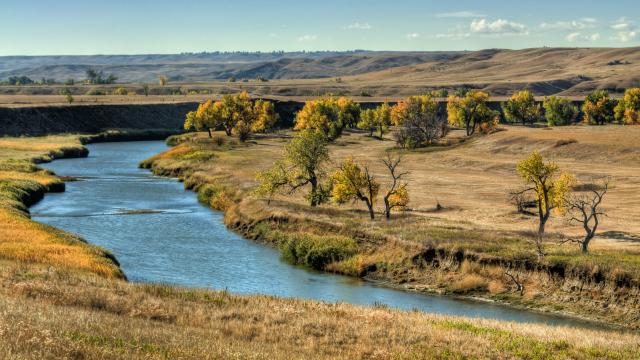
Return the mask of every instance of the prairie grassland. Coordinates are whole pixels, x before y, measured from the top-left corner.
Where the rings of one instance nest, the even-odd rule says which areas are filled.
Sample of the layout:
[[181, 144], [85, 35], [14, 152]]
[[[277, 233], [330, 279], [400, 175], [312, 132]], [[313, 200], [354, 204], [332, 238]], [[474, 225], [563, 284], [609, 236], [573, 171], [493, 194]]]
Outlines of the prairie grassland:
[[135, 284], [62, 269], [4, 261], [0, 269], [0, 352], [7, 358], [157, 359], [398, 359], [526, 358], [531, 359], [598, 359], [602, 358], [633, 359], [640, 350], [640, 338], [638, 334], [522, 324], [431, 315], [418, 312], [403, 312], [381, 307], [372, 308], [261, 296], [238, 296], [222, 292], [188, 289], [159, 285]]
[[122, 273], [110, 254], [102, 249], [92, 246], [77, 237], [43, 224], [30, 220], [27, 206], [40, 199], [46, 192], [64, 190], [64, 184], [61, 180], [48, 171], [39, 168], [31, 161], [46, 161], [69, 154], [76, 155], [87, 152], [75, 136], [51, 136], [42, 138], [0, 138], [0, 258], [48, 264], [73, 269], [88, 270], [109, 277], [123, 277]]
[[[404, 155], [402, 170], [411, 172], [408, 177], [411, 211], [394, 215], [390, 222], [379, 218], [369, 222], [362, 204], [340, 206], [329, 204], [314, 209], [307, 205], [302, 193], [276, 197], [268, 203], [251, 195], [257, 170], [265, 169], [282, 156], [283, 145], [288, 141], [288, 133], [259, 137], [247, 144], [238, 144], [233, 140], [211, 141], [202, 133], [142, 163], [160, 174], [182, 177], [186, 187], [199, 191], [200, 200], [224, 212], [227, 225], [249, 237], [286, 249], [293, 236], [302, 240], [315, 236], [344, 236], [353, 238], [359, 246], [355, 255], [321, 266], [326, 270], [383, 280], [410, 290], [479, 295], [523, 306], [576, 314], [632, 327], [640, 326], [636, 297], [640, 278], [640, 226], [637, 220], [640, 215], [640, 147], [636, 141], [640, 136], [640, 128], [615, 126], [597, 127], [578, 126], [548, 129], [507, 126], [505, 130], [488, 136], [476, 137], [459, 145], [406, 152], [395, 150], [391, 139], [377, 140], [357, 132], [349, 132], [330, 146], [332, 163], [327, 170], [335, 168], [341, 159], [352, 155], [357, 162], [366, 163], [384, 185], [386, 176], [381, 160], [387, 150]], [[603, 176], [609, 177], [612, 187], [602, 206], [610, 215], [602, 220], [599, 237], [594, 240], [589, 255], [582, 255], [576, 245], [559, 243], [566, 236], [580, 236], [582, 228], [557, 215], [550, 221], [545, 246], [548, 256], [539, 262], [532, 244], [537, 218], [518, 213], [508, 198], [508, 191], [522, 186], [515, 169], [516, 163], [536, 149], [547, 158], [558, 162], [562, 169], [575, 173], [582, 183], [590, 183]], [[516, 293], [514, 282], [504, 273], [513, 266], [526, 287], [523, 297]], [[463, 260], [478, 264], [463, 270]], [[350, 251], [346, 249], [330, 249], [340, 254]], [[192, 156], [207, 153], [207, 159]]]

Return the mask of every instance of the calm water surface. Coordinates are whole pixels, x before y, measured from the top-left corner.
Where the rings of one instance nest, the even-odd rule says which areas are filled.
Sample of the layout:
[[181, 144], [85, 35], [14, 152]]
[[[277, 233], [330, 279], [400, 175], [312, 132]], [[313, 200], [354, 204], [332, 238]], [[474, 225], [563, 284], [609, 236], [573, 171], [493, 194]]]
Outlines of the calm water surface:
[[[89, 145], [90, 154], [89, 158], [57, 160], [45, 166], [60, 175], [82, 177], [82, 181], [67, 183], [66, 193], [48, 194], [45, 199], [31, 208], [34, 219], [79, 235], [88, 241], [112, 251], [119, 261], [124, 272], [131, 281], [142, 282], [167, 283], [191, 287], [223, 289], [242, 294], [267, 294], [364, 305], [381, 304], [403, 309], [418, 309], [426, 312], [527, 322], [537, 322], [561, 325], [590, 326], [578, 321], [522, 311], [485, 303], [403, 292], [378, 286], [352, 278], [309, 271], [283, 262], [276, 250], [245, 239], [225, 228], [221, 214], [199, 204], [194, 193], [184, 191], [182, 184], [175, 180], [154, 176], [149, 171], [137, 168], [140, 161], [166, 149], [165, 143], [159, 141], [108, 143]], [[158, 213], [125, 214], [133, 210], [151, 210]]]

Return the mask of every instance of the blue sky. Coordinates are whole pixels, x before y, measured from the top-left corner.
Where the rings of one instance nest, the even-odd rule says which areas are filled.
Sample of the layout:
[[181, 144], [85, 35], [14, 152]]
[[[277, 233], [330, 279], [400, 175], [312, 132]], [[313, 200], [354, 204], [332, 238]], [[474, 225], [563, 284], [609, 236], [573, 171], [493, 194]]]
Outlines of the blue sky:
[[371, 50], [472, 50], [487, 48], [522, 48], [548, 46], [611, 47], [640, 46], [640, 7], [636, 0], [584, 1], [483, 1], [459, 0], [454, 2], [440, 1], [397, 0], [341, 1], [336, 0], [302, 1], [285, 0], [281, 1], [239, 0], [234, 1], [160, 0], [111, 0], [107, 1], [75, 0], [1, 0], [0, 8], [0, 55], [116, 54], [168, 53], [210, 51], [333, 50], [366, 49]]

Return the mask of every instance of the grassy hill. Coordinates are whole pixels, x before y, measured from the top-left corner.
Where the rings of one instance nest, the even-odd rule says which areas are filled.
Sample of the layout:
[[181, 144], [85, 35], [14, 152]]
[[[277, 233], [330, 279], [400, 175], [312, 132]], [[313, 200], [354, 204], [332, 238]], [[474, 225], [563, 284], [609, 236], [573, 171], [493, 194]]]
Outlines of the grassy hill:
[[[115, 74], [123, 84], [156, 83], [159, 75], [169, 76], [170, 86], [152, 89], [152, 94], [169, 95], [182, 90], [206, 90], [217, 94], [246, 90], [256, 95], [312, 96], [329, 92], [354, 96], [364, 94], [376, 97], [393, 97], [411, 95], [439, 88], [455, 89], [464, 86], [486, 90], [495, 96], [506, 95], [523, 88], [530, 88], [538, 95], [562, 94], [572, 96], [583, 95], [595, 89], [606, 89], [619, 94], [626, 88], [640, 86], [640, 48], [537, 48], [521, 50], [493, 49], [471, 52], [357, 52], [238, 54], [216, 54], [32, 57], [0, 57], [0, 79], [24, 75], [36, 79], [45, 77], [63, 81], [68, 78], [83, 79], [88, 68]], [[58, 94], [60, 89], [53, 87], [12, 87], [2, 86], [0, 94]], [[259, 76], [271, 80], [267, 83], [258, 83], [252, 80]], [[83, 95], [94, 88], [88, 87], [75, 92]], [[238, 79], [238, 83], [226, 83], [227, 79], [232, 76]], [[140, 94], [142, 88], [134, 90]]]

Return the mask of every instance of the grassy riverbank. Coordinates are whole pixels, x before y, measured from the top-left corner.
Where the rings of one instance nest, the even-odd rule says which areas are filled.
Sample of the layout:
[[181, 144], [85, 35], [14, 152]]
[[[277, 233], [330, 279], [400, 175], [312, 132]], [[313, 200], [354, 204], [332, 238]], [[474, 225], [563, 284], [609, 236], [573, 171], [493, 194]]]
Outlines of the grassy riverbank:
[[[457, 147], [435, 151], [406, 153], [403, 165], [410, 173], [411, 212], [395, 215], [391, 221], [367, 219], [363, 207], [356, 205], [341, 207], [330, 205], [314, 208], [307, 206], [302, 195], [276, 197], [270, 203], [252, 196], [256, 171], [267, 168], [281, 156], [283, 146], [288, 140], [287, 134], [259, 137], [245, 145], [219, 135], [211, 141], [201, 134], [185, 141], [168, 151], [141, 163], [158, 174], [180, 177], [187, 187], [198, 191], [200, 200], [224, 212], [227, 225], [247, 237], [279, 247], [286, 258], [315, 268], [378, 280], [403, 289], [488, 298], [517, 306], [573, 315], [635, 328], [640, 327], [640, 244], [637, 240], [639, 208], [637, 202], [639, 164], [635, 160], [640, 150], [634, 142], [640, 129], [610, 126], [603, 128], [575, 127], [549, 130], [514, 127], [493, 135], [475, 139]], [[553, 219], [545, 246], [548, 256], [539, 261], [532, 244], [534, 227], [535, 218], [518, 214], [507, 198], [507, 191], [520, 185], [514, 165], [533, 150], [540, 150], [584, 182], [602, 173], [609, 174], [615, 184], [605, 205], [609, 215], [601, 227], [601, 236], [594, 242], [590, 255], [582, 255], [577, 246], [559, 243], [562, 235], [580, 235], [581, 228], [560, 219]], [[349, 155], [369, 165], [375, 175], [385, 174], [379, 159], [394, 143], [370, 138], [360, 133], [350, 133], [329, 147], [334, 165]], [[519, 278], [526, 289], [521, 296], [506, 271]], [[341, 261], [323, 261], [322, 252], [341, 255]], [[313, 261], [304, 261], [310, 252], [314, 253]]]
[[[469, 319], [430, 315], [418, 312], [403, 312], [380, 307], [367, 308], [341, 304], [326, 304], [313, 301], [281, 299], [268, 296], [238, 296], [222, 292], [146, 284], [132, 284], [124, 281], [118, 268], [105, 252], [61, 231], [29, 220], [25, 207], [38, 198], [17, 185], [16, 176], [44, 191], [62, 189], [59, 178], [25, 160], [44, 159], [77, 153], [60, 151], [62, 145], [85, 154], [76, 136], [63, 137], [0, 139], [0, 161], [3, 171], [0, 213], [9, 215], [0, 222], [0, 244], [13, 243], [15, 247], [39, 255], [29, 258], [15, 257], [6, 247], [0, 246], [0, 351], [3, 357], [21, 359], [64, 358], [100, 359], [206, 359], [210, 358], [241, 359], [316, 359], [515, 358], [546, 359], [564, 358], [597, 359], [602, 358], [633, 359], [640, 350], [640, 335]], [[239, 185], [236, 195], [228, 190], [212, 192], [220, 201], [234, 207], [239, 195], [248, 190]], [[239, 161], [244, 157], [234, 153], [245, 148], [227, 144], [224, 153]], [[188, 159], [211, 157], [200, 155], [184, 155]], [[40, 247], [41, 235], [49, 242]], [[100, 271], [98, 265], [104, 265], [111, 271]], [[59, 254], [64, 254], [66, 261], [59, 261]], [[218, 194], [227, 194], [229, 202]], [[222, 151], [216, 149], [216, 159]]]

